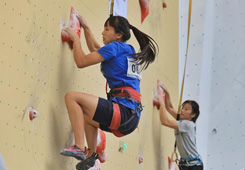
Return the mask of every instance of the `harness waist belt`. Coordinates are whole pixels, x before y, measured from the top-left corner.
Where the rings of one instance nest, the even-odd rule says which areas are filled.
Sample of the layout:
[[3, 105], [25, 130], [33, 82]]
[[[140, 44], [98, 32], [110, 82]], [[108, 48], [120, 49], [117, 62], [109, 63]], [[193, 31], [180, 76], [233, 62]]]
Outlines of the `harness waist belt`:
[[180, 165], [189, 166], [198, 165], [202, 165], [203, 164], [201, 158], [200, 160], [200, 155], [196, 156], [198, 157], [192, 158], [181, 158], [179, 164]]
[[139, 103], [141, 103], [141, 94], [132, 88], [127, 86], [123, 87], [115, 88], [111, 90], [110, 89], [109, 95], [113, 97], [122, 97], [134, 100], [138, 102]]

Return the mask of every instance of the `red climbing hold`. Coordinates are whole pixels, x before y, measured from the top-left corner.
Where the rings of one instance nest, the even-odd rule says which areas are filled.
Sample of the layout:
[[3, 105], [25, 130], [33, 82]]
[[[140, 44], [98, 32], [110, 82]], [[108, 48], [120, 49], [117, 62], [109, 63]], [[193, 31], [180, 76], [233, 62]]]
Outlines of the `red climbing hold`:
[[162, 4], [163, 8], [167, 8], [167, 5], [164, 1]]
[[139, 155], [138, 158], [139, 164], [143, 163], [143, 160], [144, 162], [143, 156]]
[[142, 24], [144, 20], [149, 13], [149, 0], [139, 0], [141, 11], [141, 22]]
[[32, 120], [38, 117], [38, 112], [34, 109], [31, 107], [29, 111], [29, 119]]

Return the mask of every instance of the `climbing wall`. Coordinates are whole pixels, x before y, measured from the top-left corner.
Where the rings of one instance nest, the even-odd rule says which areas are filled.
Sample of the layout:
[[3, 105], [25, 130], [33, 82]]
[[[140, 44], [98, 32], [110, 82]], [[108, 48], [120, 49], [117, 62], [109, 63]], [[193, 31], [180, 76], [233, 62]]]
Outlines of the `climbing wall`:
[[[243, 145], [245, 141], [245, 135], [244, 131], [245, 123], [244, 109], [245, 81], [244, 72], [245, 74], [244, 58], [245, 50], [243, 46], [245, 42], [245, 27], [244, 14], [245, 2], [240, 0], [211, 1], [207, 0], [201, 2], [193, 1], [192, 22], [191, 27], [190, 44], [184, 98], [187, 99], [191, 98], [197, 100], [200, 105], [201, 116], [197, 122], [197, 138], [198, 148], [204, 160], [206, 170], [212, 170], [223, 169], [221, 170], [241, 169], [245, 169], [244, 156], [245, 149]], [[183, 57], [185, 48], [186, 34], [187, 13], [186, 12], [188, 1], [183, 1], [180, 5], [181, 10], [180, 33], [182, 35], [180, 39], [180, 50]]]
[[[77, 160], [59, 155], [60, 150], [67, 147], [73, 143], [72, 131], [64, 101], [65, 94], [69, 91], [80, 91], [105, 98], [105, 80], [100, 72], [100, 66], [96, 65], [81, 69], [76, 68], [71, 51], [68, 44], [61, 41], [61, 30], [67, 23], [72, 5], [85, 17], [99, 43], [102, 45], [102, 35], [104, 22], [108, 16], [108, 0], [79, 1], [53, 0], [21, 0], [17, 1], [9, 0], [0, 0], [0, 7], [0, 92], [0, 153], [8, 170], [22, 169], [27, 170], [58, 170], [76, 169]], [[158, 78], [167, 84], [172, 93], [173, 103], [177, 106], [178, 90], [178, 1], [167, 1], [168, 7], [163, 9], [161, 0], [150, 1], [150, 13], [141, 25], [139, 1], [129, 1], [127, 16], [131, 24], [153, 37], [159, 45], [159, 55], [155, 62], [144, 72], [141, 87], [144, 109], [138, 129], [130, 135], [122, 138], [117, 138], [106, 132], [107, 142], [106, 151], [109, 159], [103, 164], [101, 169], [118, 170], [154, 169], [159, 170], [167, 169], [167, 156], [171, 155], [174, 139], [173, 131], [161, 126], [157, 110], [152, 105], [152, 94]], [[30, 107], [38, 111], [38, 117], [30, 121], [29, 116]], [[129, 42], [138, 50], [139, 46], [133, 35]], [[88, 53], [82, 32], [81, 41], [83, 49]], [[122, 143], [128, 147], [122, 152], [117, 152]], [[139, 164], [138, 156], [143, 158], [143, 163]]]

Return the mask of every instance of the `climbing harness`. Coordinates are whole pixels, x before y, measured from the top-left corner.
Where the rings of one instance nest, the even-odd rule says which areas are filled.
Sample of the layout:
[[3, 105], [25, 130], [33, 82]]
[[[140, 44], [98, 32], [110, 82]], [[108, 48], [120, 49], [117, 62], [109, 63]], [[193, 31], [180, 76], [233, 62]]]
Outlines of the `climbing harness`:
[[141, 94], [132, 88], [128, 86], [121, 87], [112, 89], [108, 92], [107, 93], [108, 89], [107, 87], [108, 85], [106, 81], [106, 88], [105, 88], [107, 96], [107, 98], [109, 101], [111, 97], [120, 98], [125, 98], [129, 100], [134, 101], [137, 103], [137, 107], [136, 110], [132, 110], [132, 113], [135, 114], [136, 114], [139, 109], [140, 113], [143, 109], [143, 107], [141, 103]]
[[192, 158], [181, 158], [179, 164], [179, 166], [187, 166], [202, 165], [203, 164], [201, 158], [200, 160], [200, 155], [196, 156], [198, 157]]
[[124, 86], [126, 87], [115, 88], [111, 90], [110, 91], [108, 94], [110, 96], [115, 97], [119, 97], [126, 98], [130, 100], [133, 100], [137, 102], [141, 102], [141, 94], [139, 93], [135, 90], [130, 87]]
[[120, 98], [125, 98], [129, 100], [137, 102], [137, 109], [132, 112], [136, 112], [135, 113], [139, 110], [140, 111], [144, 110], [143, 109], [141, 102], [141, 94], [132, 88], [127, 86], [123, 87], [117, 88], [115, 88], [109, 91], [111, 92], [107, 93], [108, 101], [111, 97]]
[[137, 103], [137, 107], [136, 110], [131, 109], [132, 115], [132, 117], [128, 120], [122, 124], [121, 123], [121, 116], [119, 104], [115, 103], [111, 103], [113, 104], [113, 114], [110, 126], [109, 127], [111, 131], [115, 136], [120, 137], [124, 136], [124, 134], [120, 133], [118, 130], [119, 128], [124, 126], [131, 122], [136, 115], [137, 117], [137, 112], [140, 111], [140, 113], [143, 109], [141, 102], [141, 94], [132, 88], [127, 86], [123, 87], [116, 88], [112, 89], [107, 93], [107, 82], [106, 85], [106, 91], [108, 100], [110, 100], [111, 97], [120, 98], [124, 98], [129, 100], [134, 101]]

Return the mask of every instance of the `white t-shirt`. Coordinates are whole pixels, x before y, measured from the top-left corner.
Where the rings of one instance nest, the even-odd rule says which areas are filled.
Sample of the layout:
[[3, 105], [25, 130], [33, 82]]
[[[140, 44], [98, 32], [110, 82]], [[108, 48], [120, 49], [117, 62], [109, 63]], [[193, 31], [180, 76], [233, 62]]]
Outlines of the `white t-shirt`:
[[179, 120], [181, 121], [177, 121], [178, 126], [178, 130], [175, 130], [175, 134], [176, 138], [177, 147], [179, 151], [181, 158], [194, 158], [198, 156], [198, 154], [196, 146], [196, 126], [194, 122], [186, 120]]

